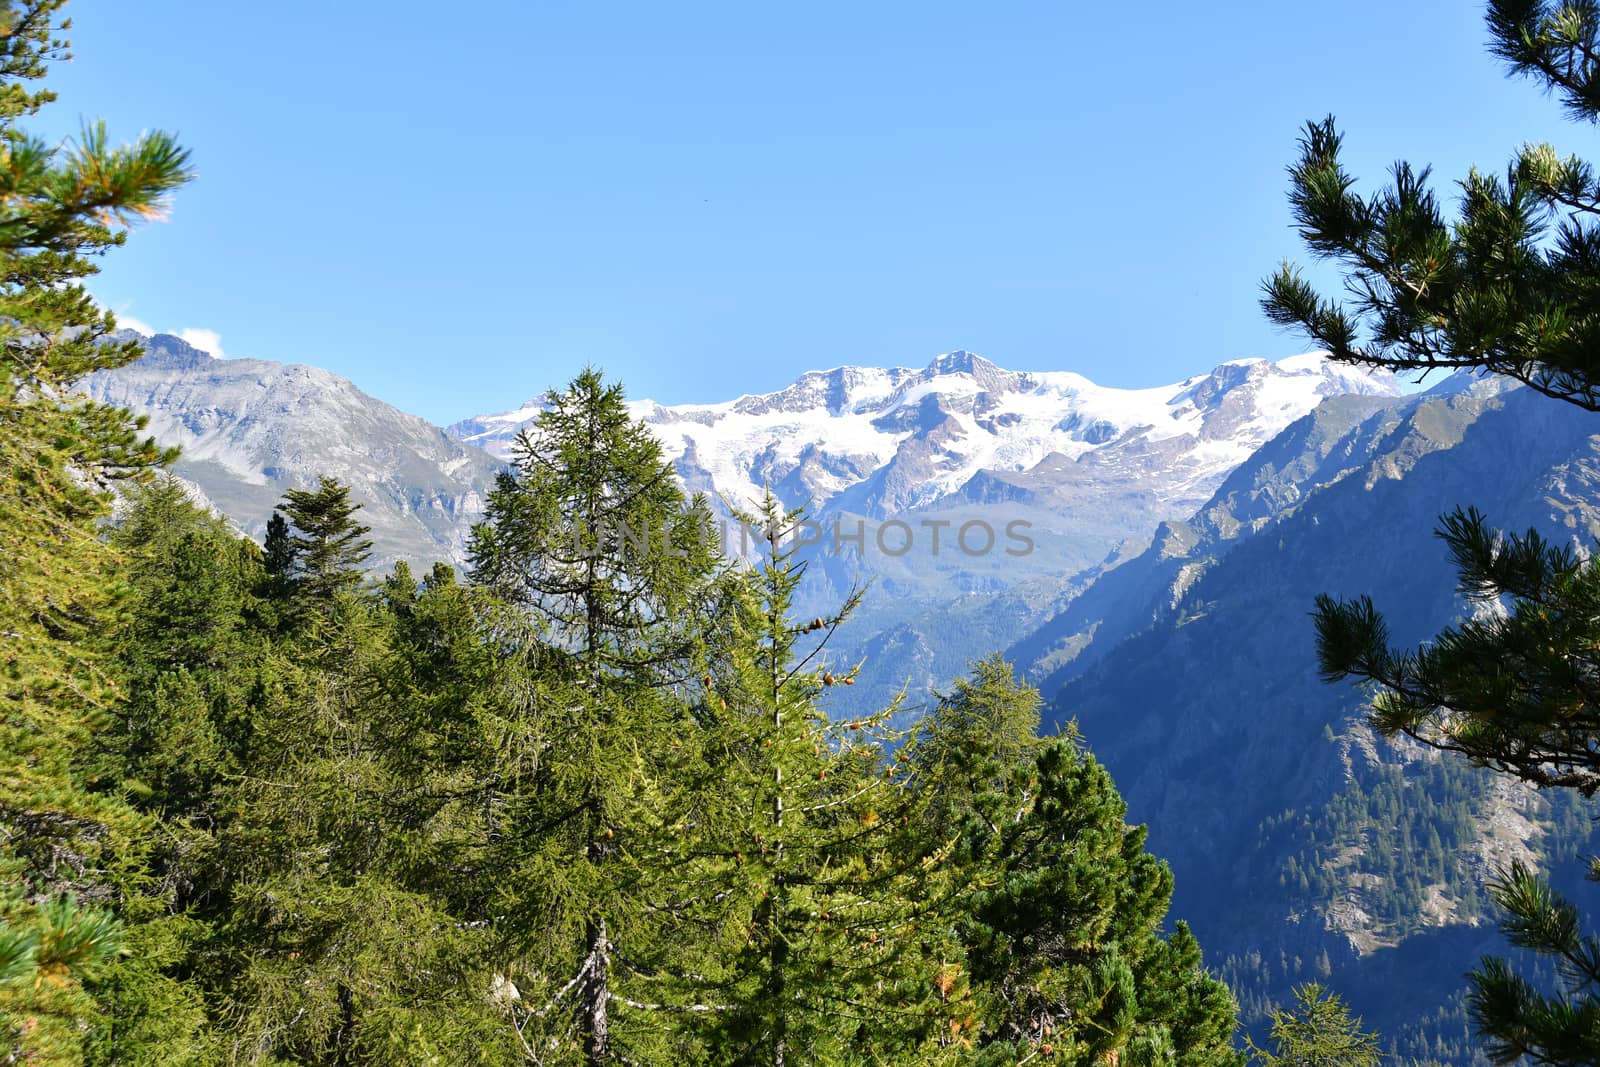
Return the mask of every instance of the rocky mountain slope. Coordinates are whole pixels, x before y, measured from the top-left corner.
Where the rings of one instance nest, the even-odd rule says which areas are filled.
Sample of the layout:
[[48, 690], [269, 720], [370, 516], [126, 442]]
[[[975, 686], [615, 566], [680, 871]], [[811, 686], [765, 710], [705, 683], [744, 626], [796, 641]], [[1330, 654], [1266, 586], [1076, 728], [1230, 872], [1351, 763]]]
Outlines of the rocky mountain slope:
[[1451, 569], [1433, 532], [1441, 512], [1475, 504], [1497, 524], [1519, 530], [1534, 526], [1590, 551], [1600, 533], [1600, 439], [1595, 416], [1519, 389], [1455, 379], [1420, 397], [1332, 399], [1258, 451], [1188, 520], [1163, 523], [1148, 551], [1104, 574], [1043, 629], [1011, 650], [1053, 694], [1057, 721], [1075, 718], [1177, 876], [1176, 906], [1256, 1008], [1294, 982], [1329, 974], [1373, 1023], [1436, 1056], [1441, 1024], [1461, 1029], [1459, 1010], [1446, 1005], [1481, 951], [1503, 951], [1481, 884], [1496, 864], [1521, 857], [1571, 873], [1595, 826], [1572, 797], [1536, 794], [1417, 747], [1383, 743], [1366, 730], [1360, 694], [1318, 681], [1309, 611], [1316, 593], [1371, 594], [1388, 615], [1396, 642], [1415, 645], [1463, 613]]
[[501, 463], [477, 449], [460, 444], [429, 423], [364, 394], [346, 379], [314, 367], [246, 359], [217, 360], [171, 335], [142, 339], [148, 354], [132, 365], [90, 376], [82, 386], [91, 396], [150, 417], [148, 431], [164, 444], [183, 447], [175, 472], [250, 535], [260, 539], [273, 509], [287, 489], [312, 485], [323, 474], [351, 485], [353, 498], [364, 505], [360, 518], [373, 528], [374, 567], [386, 569], [396, 560], [462, 562], [471, 525], [481, 517], [485, 496]]

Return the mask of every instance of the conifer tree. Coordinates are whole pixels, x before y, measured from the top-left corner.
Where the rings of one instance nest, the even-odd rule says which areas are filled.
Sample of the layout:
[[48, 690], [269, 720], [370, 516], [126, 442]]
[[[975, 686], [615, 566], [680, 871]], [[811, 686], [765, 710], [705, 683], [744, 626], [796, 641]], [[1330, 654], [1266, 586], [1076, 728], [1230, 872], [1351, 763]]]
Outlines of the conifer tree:
[[290, 489], [276, 511], [285, 515], [294, 532], [285, 545], [282, 539], [283, 527], [268, 526], [268, 574], [275, 578], [291, 577], [295, 597], [301, 604], [316, 605], [325, 610], [339, 592], [354, 589], [362, 580], [362, 567], [369, 557], [373, 542], [365, 538], [371, 529], [355, 520], [355, 512], [363, 505], [350, 502], [348, 486], [323, 476], [314, 490]]
[[614, 1042], [646, 1041], [660, 1023], [644, 1018], [636, 1032], [615, 1032], [612, 1023], [614, 958], [652, 939], [647, 929], [660, 917], [646, 912], [641, 895], [644, 816], [675, 762], [670, 742], [685, 726], [676, 688], [691, 676], [700, 624], [715, 593], [720, 564], [704, 501], [686, 499], [654, 438], [628, 415], [621, 389], [590, 368], [563, 390], [550, 392], [534, 427], [516, 441], [513, 469], [501, 474], [471, 544], [473, 579], [537, 621], [544, 639], [528, 651], [547, 688], [524, 712], [548, 744], [539, 768], [504, 799], [526, 829], [504, 845], [502, 892], [525, 922], [524, 944], [546, 946], [537, 976], [522, 974], [532, 1003], [550, 1000], [544, 1015], [523, 1017], [537, 1030], [577, 1016], [585, 1063], [611, 1062]]
[[1335, 994], [1325, 991], [1318, 983], [1310, 982], [1295, 989], [1296, 1009], [1271, 1012], [1270, 1050], [1261, 1049], [1250, 1041], [1249, 1046], [1253, 1061], [1264, 1067], [1375, 1067], [1382, 1060], [1376, 1035], [1362, 1030], [1361, 1018], [1352, 1018], [1344, 1002]]
[[[1263, 309], [1274, 322], [1299, 328], [1343, 362], [1402, 370], [1462, 368], [1508, 376], [1550, 397], [1600, 411], [1600, 186], [1592, 164], [1546, 144], [1525, 144], [1501, 177], [1474, 170], [1462, 182], [1461, 217], [1447, 222], [1423, 170], [1397, 163], [1391, 185], [1363, 198], [1339, 160], [1342, 138], [1331, 118], [1308, 124], [1291, 176], [1290, 201], [1303, 238], [1315, 256], [1339, 263], [1354, 301], [1347, 306], [1324, 298], [1287, 262], [1264, 285]], [[1570, 787], [1590, 797], [1600, 788], [1600, 705], [1594, 697], [1595, 635], [1600, 632], [1600, 569], [1537, 535], [1503, 536], [1473, 509], [1457, 509], [1440, 526], [1467, 598], [1506, 609], [1447, 629], [1420, 652], [1391, 649], [1386, 624], [1370, 598], [1319, 598], [1315, 617], [1323, 677], [1376, 683], [1371, 722], [1386, 735], [1401, 733], [1541, 786]], [[1559, 97], [1571, 117], [1592, 123], [1600, 119], [1600, 6], [1590, 0], [1489, 0], [1487, 22], [1494, 54]], [[1569, 1023], [1596, 1011], [1585, 976], [1570, 972], [1568, 995], [1553, 1005], [1535, 996], [1502, 960], [1486, 960], [1472, 979], [1474, 1020], [1498, 1056], [1523, 1049], [1546, 1063], [1590, 1063], [1600, 1056], [1600, 1030]], [[1518, 909], [1551, 896], [1528, 873], [1513, 871], [1495, 893], [1512, 911], [1507, 927], [1514, 939], [1562, 959], [1578, 935], [1557, 924]]]
[[[1320, 296], [1296, 267], [1286, 261], [1264, 285], [1263, 307], [1272, 321], [1301, 330], [1338, 361], [1405, 371], [1463, 368], [1505, 375], [1551, 396], [1600, 411], [1600, 227], [1600, 188], [1592, 164], [1543, 144], [1525, 144], [1502, 176], [1474, 169], [1461, 182], [1461, 216], [1447, 221], [1424, 168], [1397, 162], [1391, 184], [1366, 197], [1354, 191], [1356, 180], [1340, 163], [1342, 138], [1332, 117], [1307, 124], [1291, 174], [1290, 203], [1302, 238], [1316, 258], [1334, 261], [1343, 269], [1353, 301], [1346, 304]], [[1600, 9], [1590, 0], [1490, 0], [1487, 17], [1492, 49], [1516, 74], [1529, 75], [1559, 97], [1572, 117], [1591, 122], [1600, 117]]]
[[0, 6], [0, 280], [0, 715], [0, 932], [8, 961], [0, 1007], [0, 1047], [15, 1059], [75, 1056], [88, 1008], [78, 983], [116, 951], [116, 924], [89, 908], [110, 898], [97, 873], [128, 847], [137, 825], [118, 801], [91, 793], [94, 771], [81, 758], [100, 727], [113, 690], [89, 639], [112, 608], [115, 568], [111, 553], [96, 536], [96, 523], [108, 513], [106, 487], [113, 479], [138, 477], [167, 460], [126, 412], [76, 397], [72, 384], [92, 371], [123, 365], [138, 356], [137, 345], [104, 342], [115, 321], [96, 307], [80, 282], [97, 271], [92, 257], [123, 242], [128, 224], [160, 213], [168, 195], [189, 177], [188, 156], [169, 135], [155, 133], [115, 148], [102, 124], [88, 124], [73, 145], [55, 146], [21, 128], [54, 94], [33, 86], [66, 51], [59, 0], [9, 0]]
[[275, 509], [268, 522], [262, 546], [263, 565], [265, 573], [264, 595], [274, 600], [287, 601], [293, 589], [296, 552], [288, 522], [281, 510]]
[[[241, 1057], [252, 1062], [324, 1064], [395, 1064], [487, 1061], [503, 1038], [487, 1005], [486, 927], [453, 910], [465, 894], [449, 880], [477, 823], [465, 814], [483, 796], [452, 762], [429, 760], [454, 724], [428, 718], [430, 681], [415, 675], [414, 630], [395, 616], [401, 604], [412, 616], [449, 592], [419, 591], [405, 568], [398, 568], [382, 600], [340, 592], [320, 608], [316, 630], [275, 643], [257, 661], [250, 731], [227, 795], [217, 837], [221, 910], [197, 955], [198, 974], [215, 1006], [219, 1045], [249, 1051]], [[476, 739], [487, 750], [493, 737]]]
[[1025, 1056], [1055, 1057], [1055, 1062], [1174, 1062], [1198, 1066], [1232, 1064], [1233, 999], [1223, 985], [1204, 970], [1196, 940], [1181, 921], [1168, 939], [1159, 935], [1171, 893], [1171, 872], [1144, 849], [1145, 830], [1125, 824], [1125, 807], [1105, 771], [1082, 749], [1074, 731], [1049, 740], [1036, 737], [1040, 696], [1015, 678], [1010, 664], [994, 655], [974, 665], [972, 675], [936, 702], [905, 756], [928, 800], [929, 833], [957, 835], [948, 871], [949, 894], [936, 909], [947, 916], [952, 944], [944, 958], [960, 962], [974, 1002], [972, 1035], [986, 1062], [1011, 1062]]
[[676, 904], [709, 951], [671, 1003], [700, 1013], [713, 1061], [766, 1064], [895, 1062], [902, 1059], [933, 1062], [939, 1051], [932, 1037], [964, 1022], [963, 1007], [940, 999], [943, 968], [932, 951], [938, 927], [920, 919], [941, 859], [912, 825], [920, 799], [908, 782], [904, 764], [888, 759], [897, 736], [891, 725], [896, 706], [865, 717], [832, 723], [819, 698], [832, 686], [854, 684], [852, 671], [832, 669], [824, 658], [826, 643], [856, 605], [858, 593], [830, 617], [794, 621], [789, 612], [805, 567], [795, 556], [800, 511], [783, 512], [769, 495], [750, 523], [765, 533], [765, 557], [744, 576], [742, 601], [729, 606], [729, 658], [701, 680], [702, 772], [706, 780], [673, 815], [684, 843], [672, 854], [687, 860]]
[[1485, 958], [1470, 976], [1469, 1007], [1482, 1032], [1490, 1038], [1486, 1051], [1493, 1063], [1581, 1064], [1594, 1062], [1600, 1043], [1600, 938], [1583, 932], [1578, 910], [1520, 863], [1516, 863], [1489, 887], [1493, 898], [1509, 915], [1502, 925], [1512, 943], [1554, 961], [1560, 985], [1556, 990], [1545, 989], [1515, 973], [1505, 959]]

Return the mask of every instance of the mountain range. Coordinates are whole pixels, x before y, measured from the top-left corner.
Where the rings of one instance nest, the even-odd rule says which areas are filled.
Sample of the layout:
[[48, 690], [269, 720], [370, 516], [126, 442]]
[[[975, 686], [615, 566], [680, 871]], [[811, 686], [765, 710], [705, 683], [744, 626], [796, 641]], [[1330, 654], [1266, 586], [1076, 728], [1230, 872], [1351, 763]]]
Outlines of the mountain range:
[[[1536, 527], [1588, 550], [1600, 532], [1600, 441], [1590, 416], [1517, 387], [1457, 376], [1424, 393], [1314, 357], [1232, 362], [1162, 388], [1111, 390], [1067, 371], [1011, 372], [969, 352], [949, 353], [920, 369], [844, 367], [804, 375], [784, 390], [701, 405], [632, 404], [691, 488], [728, 510], [746, 507], [768, 486], [788, 505], [805, 503], [821, 528], [860, 529], [860, 539], [812, 545], [806, 596], [820, 608], [860, 582], [872, 583], [835, 656], [864, 664], [859, 686], [834, 697], [840, 714], [883, 703], [904, 688], [911, 708], [985, 650], [1003, 647], [1047, 697], [1052, 724], [1075, 721], [1176, 873], [1175, 916], [1189, 919], [1255, 1021], [1298, 980], [1326, 979], [1395, 1040], [1395, 1051], [1445, 1062], [1471, 1061], [1458, 979], [1482, 951], [1503, 949], [1483, 886], [1496, 864], [1522, 857], [1575, 884], [1581, 856], [1600, 841], [1571, 798], [1535, 794], [1412, 745], [1387, 743], [1365, 727], [1361, 694], [1317, 681], [1309, 611], [1316, 593], [1377, 594], [1400, 642], [1419, 642], [1466, 611], [1433, 530], [1440, 513], [1470, 503], [1511, 529]], [[88, 380], [92, 394], [147, 415], [158, 439], [185, 447], [177, 473], [257, 537], [281, 490], [328, 474], [350, 484], [380, 542], [379, 567], [395, 559], [460, 562], [491, 482], [541, 408], [537, 400], [440, 429], [385, 405], [323, 370], [261, 361], [216, 360], [166, 336], [148, 339], [145, 360]], [[970, 522], [1001, 529], [1023, 522], [1032, 551], [967, 553], [955, 535]], [[913, 551], [884, 552], [884, 532], [916, 538]], [[946, 539], [937, 553], [925, 537], [936, 527]]]
[[[1280, 361], [1238, 360], [1170, 385], [1134, 390], [1102, 387], [1073, 372], [1012, 372], [968, 351], [940, 355], [921, 369], [847, 366], [805, 374], [782, 390], [710, 404], [666, 406], [644, 399], [631, 412], [657, 436], [689, 489], [705, 493], [725, 510], [750, 509], [768, 487], [786, 506], [805, 506], [819, 529], [799, 607], [803, 614], [824, 613], [858, 585], [870, 583], [856, 622], [842, 630], [833, 651], [841, 662], [864, 664], [843, 714], [882, 706], [903, 689], [912, 707], [961, 669], [976, 643], [1003, 648], [1042, 622], [1079, 584], [1076, 577], [1114, 553], [1141, 549], [1163, 519], [1187, 516], [1258, 448], [1331, 395], [1399, 396], [1397, 382], [1308, 355]], [[543, 404], [538, 397], [509, 411], [465, 420], [447, 429], [456, 438], [507, 458], [517, 434], [531, 426]]]

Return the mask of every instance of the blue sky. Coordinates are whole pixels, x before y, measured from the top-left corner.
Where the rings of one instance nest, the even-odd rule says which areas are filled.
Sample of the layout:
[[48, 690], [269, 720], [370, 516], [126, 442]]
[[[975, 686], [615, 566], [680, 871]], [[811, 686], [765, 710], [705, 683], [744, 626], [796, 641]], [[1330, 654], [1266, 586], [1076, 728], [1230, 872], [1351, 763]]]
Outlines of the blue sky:
[[191, 146], [200, 177], [179, 195], [169, 221], [138, 230], [92, 286], [111, 308], [164, 331], [210, 331], [226, 355], [314, 363], [348, 376], [368, 392], [440, 423], [514, 406], [592, 362], [626, 382], [631, 395], [682, 403], [779, 388], [803, 370], [849, 363], [920, 366], [941, 351], [967, 347], [1014, 369], [1070, 369], [1119, 387], [1172, 381], [1231, 358], [1291, 355], [1307, 346], [1261, 320], [1256, 286], [1285, 254], [1303, 259], [1287, 219], [1284, 170], [1304, 119], [1338, 115], [1353, 170], [1375, 181], [1396, 157], [1429, 164], [1447, 185], [1474, 163], [1499, 170], [1522, 140], [1552, 140], [1561, 150], [1594, 156], [1594, 129], [1569, 125], [1531, 82], [1509, 80], [1485, 50], [1481, 4], [1435, 0], [1204, 4], [610, 4], [357, 2], [197, 3], [192, 0], [74, 0], [74, 60], [51, 75], [62, 96], [39, 123], [53, 135], [103, 116], [116, 136], [168, 128]]

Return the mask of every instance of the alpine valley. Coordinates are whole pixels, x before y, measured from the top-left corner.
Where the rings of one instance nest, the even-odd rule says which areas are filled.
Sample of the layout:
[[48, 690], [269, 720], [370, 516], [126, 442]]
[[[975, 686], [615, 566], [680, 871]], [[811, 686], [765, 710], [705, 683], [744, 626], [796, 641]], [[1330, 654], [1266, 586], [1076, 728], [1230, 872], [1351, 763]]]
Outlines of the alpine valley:
[[[1299, 980], [1320, 977], [1409, 1057], [1470, 1061], [1459, 979], [1483, 950], [1504, 950], [1482, 887], [1496, 864], [1519, 857], [1568, 880], [1591, 847], [1592, 829], [1574, 805], [1371, 735], [1357, 694], [1318, 682], [1309, 612], [1315, 594], [1379, 593], [1400, 642], [1417, 642], [1465, 612], [1434, 529], [1439, 513], [1470, 502], [1506, 528], [1536, 527], [1586, 550], [1600, 532], [1600, 444], [1588, 415], [1517, 388], [1453, 377], [1423, 392], [1311, 356], [1227, 363], [1171, 385], [1135, 390], [1104, 388], [1068, 371], [1012, 372], [969, 352], [949, 352], [920, 369], [845, 367], [808, 373], [778, 392], [671, 407], [639, 399], [631, 412], [660, 439], [684, 483], [730, 520], [770, 489], [788, 506], [806, 505], [814, 527], [802, 616], [867, 585], [860, 610], [830, 653], [841, 664], [863, 663], [858, 685], [833, 697], [838, 715], [901, 698], [907, 717], [985, 651], [1004, 648], [1042, 690], [1058, 723], [1075, 719], [1176, 875], [1174, 916], [1188, 920], [1254, 1023]], [[379, 547], [371, 563], [465, 561], [466, 540], [495, 476], [542, 408], [537, 400], [438, 429], [319, 369], [254, 360], [216, 360], [169, 336], [153, 337], [141, 362], [87, 379], [88, 393], [145, 415], [160, 442], [183, 446], [175, 474], [242, 529], [259, 538], [281, 492], [327, 475], [349, 484]]]

